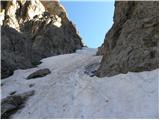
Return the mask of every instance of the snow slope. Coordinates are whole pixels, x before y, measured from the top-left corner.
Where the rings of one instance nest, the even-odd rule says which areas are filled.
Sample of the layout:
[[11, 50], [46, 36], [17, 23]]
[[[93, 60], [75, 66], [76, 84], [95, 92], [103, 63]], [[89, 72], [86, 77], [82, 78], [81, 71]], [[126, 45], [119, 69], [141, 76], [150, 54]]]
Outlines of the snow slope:
[[[22, 93], [31, 90], [35, 90], [35, 95], [29, 98], [24, 108], [16, 112], [11, 118], [98, 118], [158, 118], [158, 77], [158, 69], [156, 70], [137, 73], [133, 73], [121, 74], [111, 77], [98, 78], [96, 77], [90, 77], [86, 74], [84, 74], [84, 67], [89, 64], [100, 62], [102, 56], [95, 56], [96, 52], [96, 49], [85, 48], [82, 50], [78, 50], [76, 53], [56, 56], [47, 58], [42, 60], [42, 64], [35, 68], [24, 70], [16, 70], [13, 76], [6, 79], [2, 80], [3, 85], [1, 90], [2, 92], [1, 98], [7, 97], [11, 91], [17, 91], [17, 93]], [[31, 73], [41, 68], [49, 68], [52, 73], [44, 77], [35, 79], [28, 80], [24, 79]], [[32, 88], [29, 87], [30, 84], [35, 84]]]

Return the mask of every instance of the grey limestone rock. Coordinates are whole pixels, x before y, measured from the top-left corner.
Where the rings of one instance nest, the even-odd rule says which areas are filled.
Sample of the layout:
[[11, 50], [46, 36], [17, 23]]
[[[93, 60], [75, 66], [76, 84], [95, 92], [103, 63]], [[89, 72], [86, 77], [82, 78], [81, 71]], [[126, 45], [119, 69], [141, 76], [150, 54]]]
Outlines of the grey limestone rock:
[[31, 91], [30, 91], [20, 94], [8, 96], [8, 97], [1, 99], [1, 118], [4, 119], [8, 118], [16, 111], [22, 107], [22, 106], [28, 98], [34, 94], [34, 90], [33, 90]]
[[51, 73], [51, 71], [50, 70], [46, 68], [47, 69], [41, 69], [34, 72], [27, 77], [27, 79], [31, 79], [36, 78], [43, 77]]
[[38, 64], [39, 64], [41, 59], [47, 57], [61, 54], [72, 53], [76, 51], [76, 49], [81, 49], [83, 46], [81, 39], [73, 23], [67, 18], [67, 14], [65, 10], [61, 4], [57, 1], [48, 1], [33, 0], [29, 1], [1, 1], [2, 8], [0, 9], [6, 14], [0, 14], [1, 21], [2, 25], [1, 30], [2, 35], [1, 39], [2, 43], [2, 61], [1, 59], [2, 65], [1, 71], [2, 75], [1, 78], [5, 78], [13, 74], [14, 70], [19, 69], [24, 69], [36, 66]]
[[114, 20], [114, 24], [106, 35], [103, 46], [99, 51], [98, 54], [104, 55], [103, 56], [103, 60], [102, 58], [101, 64], [96, 74], [100, 77], [108, 76], [112, 76], [121, 73], [126, 73], [129, 71], [136, 72], [153, 70], [159, 67], [159, 2], [157, 1], [116, 1], [115, 4]]

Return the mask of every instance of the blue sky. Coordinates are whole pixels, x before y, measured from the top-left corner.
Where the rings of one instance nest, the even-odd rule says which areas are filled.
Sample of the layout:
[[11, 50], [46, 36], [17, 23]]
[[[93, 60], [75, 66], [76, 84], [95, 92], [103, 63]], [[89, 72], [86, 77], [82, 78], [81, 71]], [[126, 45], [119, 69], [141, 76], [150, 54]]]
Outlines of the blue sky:
[[74, 1], [68, 1], [62, 0], [61, 3], [65, 8], [67, 12], [69, 19], [75, 24], [78, 31], [79, 31], [81, 38], [82, 36], [83, 41], [87, 46], [91, 48], [95, 48], [99, 47], [103, 43], [105, 35], [107, 32], [111, 27], [113, 23], [114, 5], [114, 1]]

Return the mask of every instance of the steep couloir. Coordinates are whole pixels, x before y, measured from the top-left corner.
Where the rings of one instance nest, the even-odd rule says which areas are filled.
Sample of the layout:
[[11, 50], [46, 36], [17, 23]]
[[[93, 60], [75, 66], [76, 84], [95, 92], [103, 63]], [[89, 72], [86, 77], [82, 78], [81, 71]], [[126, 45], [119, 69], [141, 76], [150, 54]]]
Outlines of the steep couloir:
[[158, 68], [159, 64], [159, 45], [158, 47], [159, 41], [159, 2], [157, 1], [115, 1], [114, 23], [112, 27], [106, 35], [104, 42], [104, 43], [101, 48], [99, 48], [98, 54], [102, 54], [103, 56], [100, 67], [97, 71], [97, 76], [101, 77], [108, 76], [112, 76], [121, 73], [126, 73], [129, 71], [136, 72], [152, 70]]
[[24, 69], [35, 66], [35, 65], [39, 64], [40, 59], [51, 56], [61, 54], [71, 53], [78, 49], [82, 48], [83, 45], [80, 37], [73, 23], [67, 18], [67, 14], [65, 10], [61, 4], [57, 1], [44, 1], [34, 0], [28, 1], [24, 0], [18, 1], [20, 0], [14, 0], [10, 1], [1, 1], [1, 8], [0, 21], [2, 25], [1, 30], [2, 35], [1, 38], [2, 45], [1, 58], [1, 62], [2, 66], [1, 71], [2, 78], [8, 77], [8, 76], [12, 75], [15, 69]]

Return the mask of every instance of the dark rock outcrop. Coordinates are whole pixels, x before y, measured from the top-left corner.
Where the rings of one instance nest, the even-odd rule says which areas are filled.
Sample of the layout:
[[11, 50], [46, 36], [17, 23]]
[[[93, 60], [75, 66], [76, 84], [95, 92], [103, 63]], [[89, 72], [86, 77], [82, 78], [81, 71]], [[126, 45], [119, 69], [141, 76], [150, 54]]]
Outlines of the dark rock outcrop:
[[13, 28], [7, 27], [2, 26], [1, 29], [1, 72], [2, 78], [9, 77], [7, 76], [12, 75], [14, 70], [19, 68], [23, 69], [28, 68], [34, 66], [31, 59], [31, 48], [32, 44], [31, 39], [24, 34], [19, 32]]
[[8, 119], [10, 116], [11, 115], [15, 112], [22, 107], [23, 107], [22, 104], [23, 106], [25, 102], [30, 96], [34, 95], [34, 91], [33, 90], [31, 91], [20, 94], [14, 95], [12, 95], [2, 99], [1, 102], [1, 118], [4, 119]]
[[126, 73], [129, 71], [136, 72], [152, 70], [158, 68], [159, 64], [159, 45], [158, 47], [159, 41], [159, 2], [157, 1], [116, 1], [115, 4], [114, 23], [112, 27], [106, 35], [103, 47], [99, 50], [98, 54], [102, 54], [103, 58], [101, 62], [101, 65], [97, 72], [97, 76], [101, 77], [106, 76], [112, 76], [121, 73]]
[[51, 73], [51, 71], [50, 70], [46, 68], [47, 69], [41, 69], [34, 72], [27, 77], [27, 79], [31, 79], [41, 77], [43, 77]]
[[104, 47], [104, 44], [102, 44], [99, 48], [98, 46], [98, 50], [96, 54], [97, 55], [104, 55], [105, 53], [104, 49], [103, 51]]
[[55, 55], [70, 53], [75, 52], [76, 49], [80, 49], [83, 45], [80, 37], [77, 32], [75, 27], [71, 21], [67, 17], [66, 11], [60, 4], [58, 1], [46, 1], [33, 0], [29, 1], [1, 1], [2, 7], [1, 9], [0, 20], [3, 24], [1, 28], [2, 35], [1, 39], [2, 43], [2, 60], [1, 62], [2, 66], [1, 70], [2, 76], [0, 77], [4, 78], [12, 75], [14, 70], [19, 69], [24, 69], [33, 67], [41, 62], [39, 61], [43, 58]]
[[98, 68], [100, 64], [101, 63], [94, 63], [90, 64], [86, 66], [85, 65], [85, 69], [84, 73], [90, 76], [91, 77], [95, 76], [96, 75], [96, 71]]

